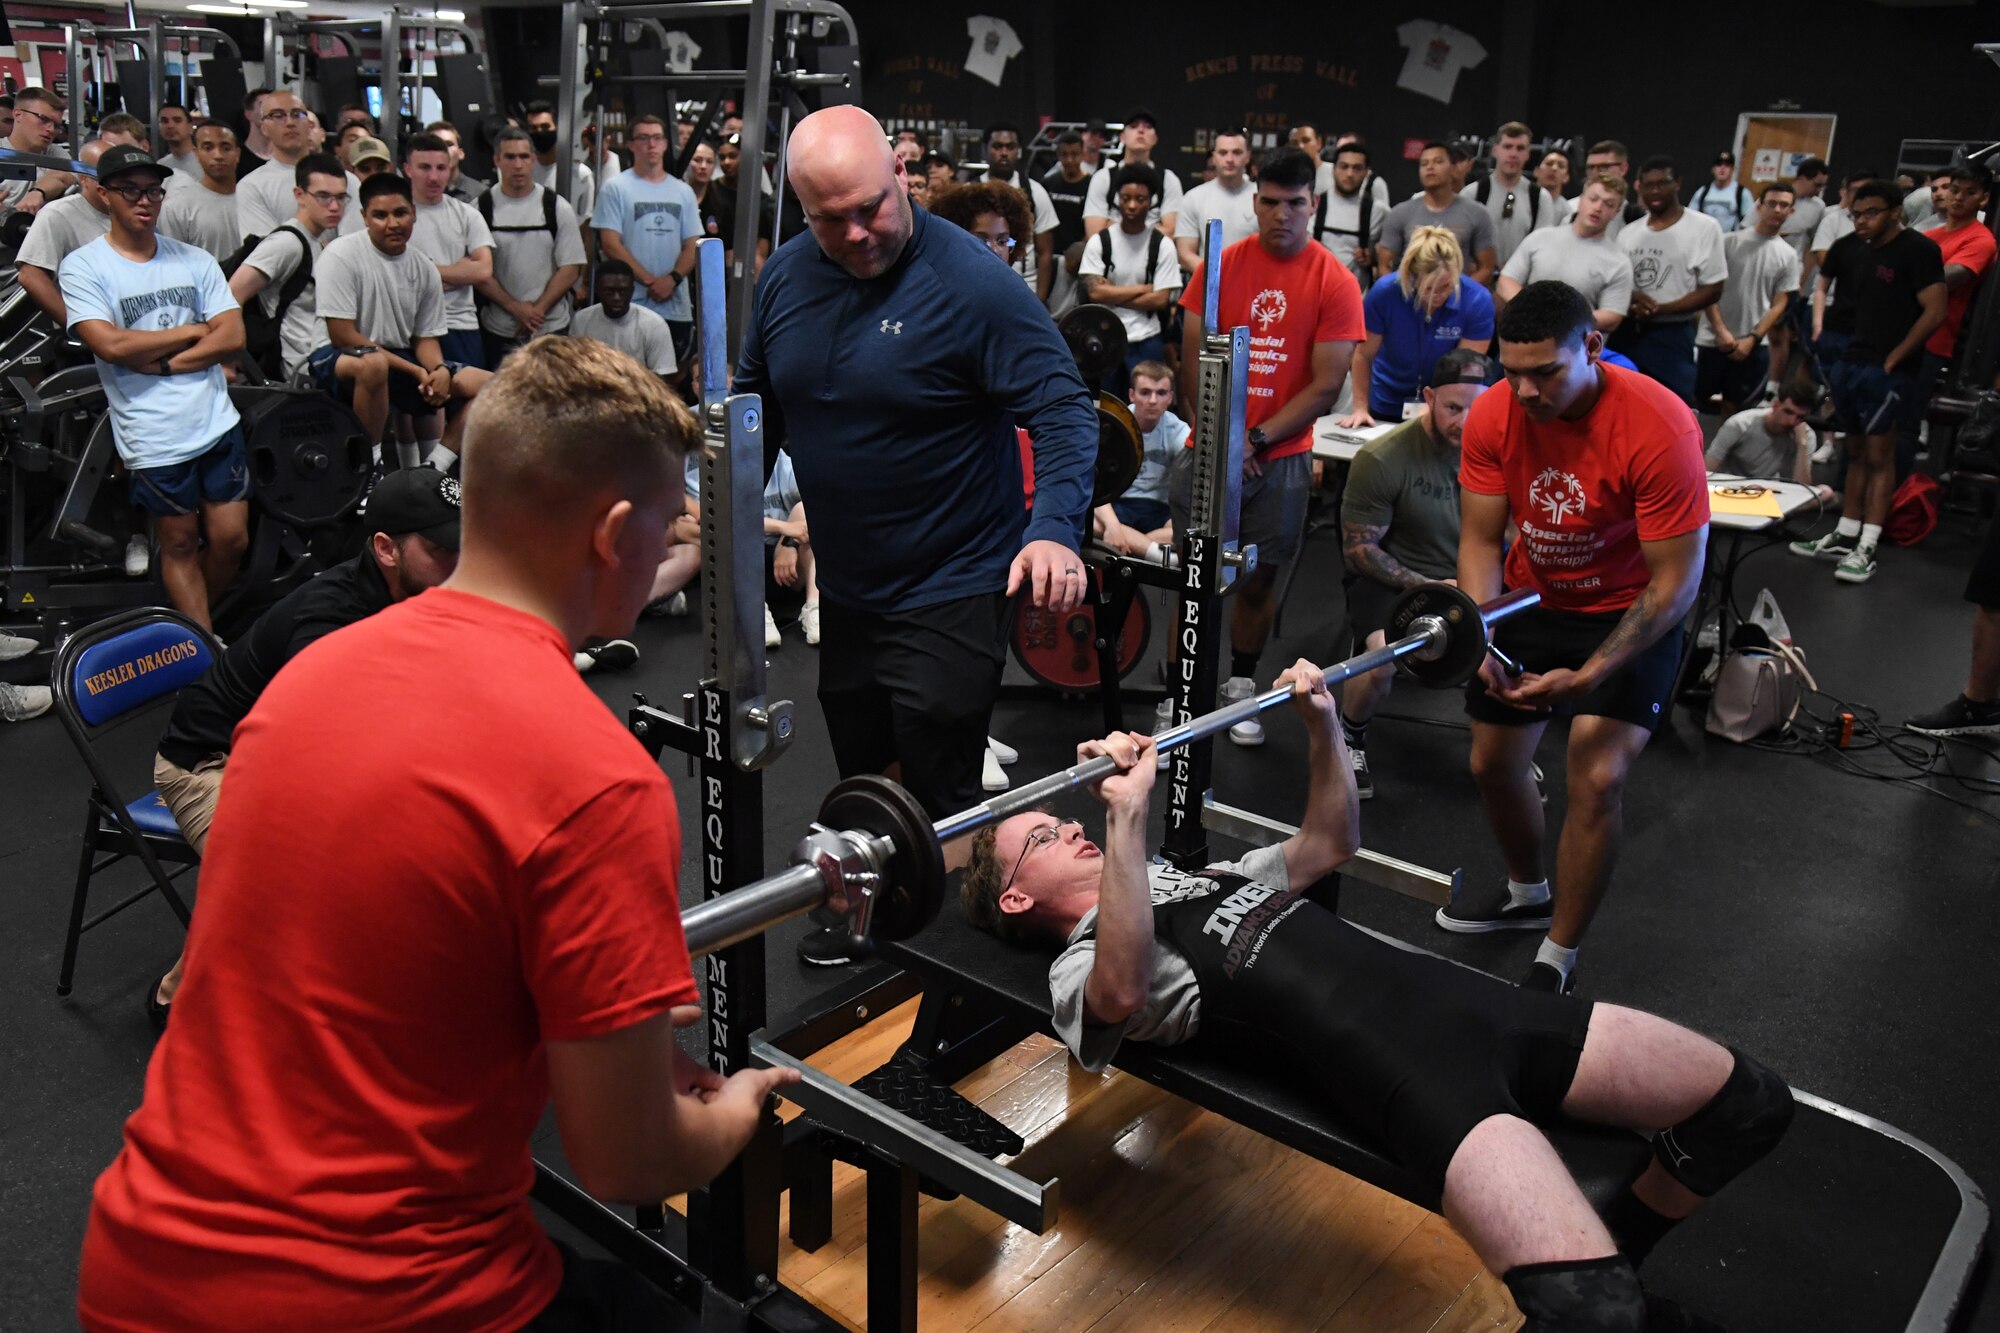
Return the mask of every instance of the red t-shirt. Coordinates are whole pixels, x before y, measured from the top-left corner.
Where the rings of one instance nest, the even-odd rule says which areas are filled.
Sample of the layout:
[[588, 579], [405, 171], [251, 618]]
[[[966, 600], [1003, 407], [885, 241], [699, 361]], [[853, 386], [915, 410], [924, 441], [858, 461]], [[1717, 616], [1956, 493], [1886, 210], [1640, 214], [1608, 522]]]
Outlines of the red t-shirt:
[[1505, 498], [1521, 535], [1507, 553], [1503, 580], [1508, 588], [1534, 588], [1551, 609], [1572, 612], [1612, 612], [1627, 609], [1650, 580], [1639, 544], [1693, 532], [1710, 520], [1702, 431], [1692, 411], [1669, 389], [1642, 375], [1606, 365], [1601, 396], [1581, 421], [1531, 421], [1512, 391], [1499, 384], [1476, 399], [1464, 427], [1460, 479], [1464, 491]]
[[1925, 343], [1925, 350], [1947, 359], [1952, 356], [1962, 322], [1981, 275], [1993, 263], [2000, 248], [1989, 228], [1975, 219], [1954, 232], [1941, 227], [1921, 233], [1940, 247], [1944, 265], [1960, 265], [1972, 271], [1973, 281], [1948, 293], [1946, 318]]
[[[1311, 382], [1313, 344], [1338, 341], [1360, 342], [1366, 338], [1361, 294], [1355, 278], [1323, 245], [1309, 244], [1291, 259], [1279, 260], [1264, 249], [1259, 238], [1253, 235], [1224, 249], [1218, 327], [1226, 329], [1245, 324], [1250, 331], [1246, 429], [1266, 422]], [[1286, 439], [1270, 441], [1258, 456], [1269, 461], [1305, 452], [1312, 448], [1312, 422]], [[1184, 288], [1181, 304], [1198, 326], [1203, 314], [1205, 266], [1199, 264]]]
[[554, 1297], [561, 1259], [532, 1216], [530, 1139], [550, 1096], [543, 1043], [611, 1034], [697, 997], [678, 917], [678, 820], [665, 776], [578, 677], [561, 636], [545, 622], [470, 594], [435, 589], [322, 639], [285, 667], [237, 729], [204, 863], [185, 976], [120, 1153], [96, 1184], [82, 1259], [78, 1315], [91, 1331], [476, 1329], [521, 1327]]

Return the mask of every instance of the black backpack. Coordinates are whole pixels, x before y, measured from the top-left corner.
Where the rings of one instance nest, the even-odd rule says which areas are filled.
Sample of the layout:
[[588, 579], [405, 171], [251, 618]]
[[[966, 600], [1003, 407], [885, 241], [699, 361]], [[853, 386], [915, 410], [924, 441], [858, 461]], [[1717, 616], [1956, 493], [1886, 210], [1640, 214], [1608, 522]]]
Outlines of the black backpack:
[[[1148, 250], [1145, 273], [1142, 278], [1142, 283], [1150, 287], [1155, 273], [1164, 235], [1157, 227], [1149, 228]], [[1104, 277], [1108, 282], [1114, 265], [1111, 238], [1112, 227], [1099, 232], [1105, 270]]]
[[[1539, 201], [1543, 190], [1534, 181], [1523, 179], [1528, 195], [1530, 231], [1537, 229], [1539, 219]], [[1492, 183], [1492, 177], [1488, 176], [1480, 179], [1473, 187], [1471, 191], [1475, 200], [1484, 206], [1488, 198]]]
[[[547, 187], [540, 187], [543, 218], [539, 225], [521, 225], [499, 226], [494, 221], [493, 196], [498, 185], [489, 188], [478, 196], [475, 206], [491, 233], [521, 233], [545, 231], [551, 236], [552, 247], [559, 242], [558, 216], [555, 191]], [[483, 311], [490, 303], [489, 298], [475, 291], [475, 305]]]
[[[1373, 206], [1373, 187], [1376, 177], [1370, 172], [1364, 179], [1359, 190], [1357, 245], [1368, 253], [1367, 270], [1371, 276], [1375, 268], [1374, 247], [1368, 242]], [[1321, 244], [1327, 231], [1326, 222], [1332, 190], [1321, 193], [1317, 208], [1312, 238]]]
[[[245, 353], [268, 380], [283, 379], [281, 331], [285, 313], [314, 280], [314, 243], [298, 228], [287, 223], [275, 229], [293, 235], [301, 246], [301, 262], [279, 290], [275, 310], [267, 315], [260, 295], [241, 308], [245, 331]], [[225, 278], [232, 278], [267, 236], [251, 236], [220, 263]]]

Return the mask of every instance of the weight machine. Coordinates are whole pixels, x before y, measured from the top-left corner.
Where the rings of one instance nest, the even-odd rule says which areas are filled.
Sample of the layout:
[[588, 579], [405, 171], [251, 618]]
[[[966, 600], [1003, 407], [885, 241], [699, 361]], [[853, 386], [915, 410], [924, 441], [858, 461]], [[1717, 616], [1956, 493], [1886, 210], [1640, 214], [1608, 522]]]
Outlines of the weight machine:
[[[188, 105], [191, 88], [200, 87], [208, 91], [210, 113], [226, 119], [236, 115], [244, 92], [241, 51], [229, 35], [215, 28], [157, 22], [119, 28], [80, 21], [61, 24], [66, 70], [71, 71], [70, 154], [75, 157], [105, 113], [102, 89], [116, 85], [125, 110], [152, 126], [168, 91], [165, 64], [169, 40], [179, 44], [178, 100]], [[197, 81], [190, 72], [200, 43], [211, 43], [215, 49], [202, 61], [204, 75]], [[122, 46], [134, 49], [131, 56], [117, 54]], [[86, 90], [97, 93], [94, 105]]]

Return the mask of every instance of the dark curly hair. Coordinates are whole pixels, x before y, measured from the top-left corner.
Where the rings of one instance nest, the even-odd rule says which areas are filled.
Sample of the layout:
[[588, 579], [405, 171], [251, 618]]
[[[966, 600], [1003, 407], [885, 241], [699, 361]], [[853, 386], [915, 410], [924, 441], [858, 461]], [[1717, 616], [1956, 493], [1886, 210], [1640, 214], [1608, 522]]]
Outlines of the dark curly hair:
[[1032, 215], [1027, 196], [1019, 189], [1004, 183], [983, 181], [952, 186], [933, 192], [927, 208], [934, 215], [971, 233], [978, 217], [990, 213], [999, 215], [1006, 224], [1018, 251], [1033, 242]]

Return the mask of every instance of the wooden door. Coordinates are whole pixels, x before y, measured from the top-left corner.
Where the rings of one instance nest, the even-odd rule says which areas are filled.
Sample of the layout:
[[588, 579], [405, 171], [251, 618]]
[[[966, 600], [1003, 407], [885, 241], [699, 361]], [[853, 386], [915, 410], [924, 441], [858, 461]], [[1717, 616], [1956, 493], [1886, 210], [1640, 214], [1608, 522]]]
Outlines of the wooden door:
[[1739, 117], [1735, 154], [1738, 165], [1738, 178], [1756, 195], [1776, 180], [1790, 181], [1796, 176], [1798, 164], [1808, 157], [1829, 158], [1837, 119], [1834, 115], [1783, 113], [1748, 113]]

